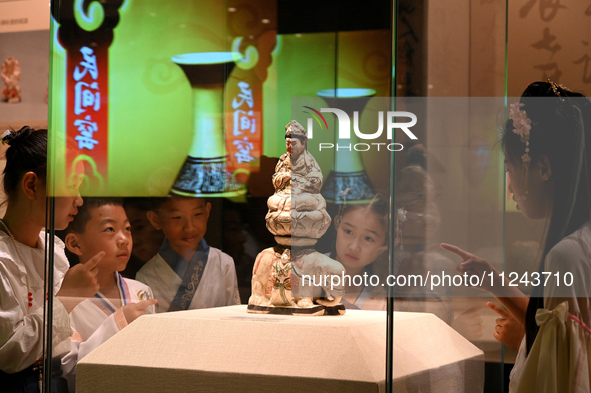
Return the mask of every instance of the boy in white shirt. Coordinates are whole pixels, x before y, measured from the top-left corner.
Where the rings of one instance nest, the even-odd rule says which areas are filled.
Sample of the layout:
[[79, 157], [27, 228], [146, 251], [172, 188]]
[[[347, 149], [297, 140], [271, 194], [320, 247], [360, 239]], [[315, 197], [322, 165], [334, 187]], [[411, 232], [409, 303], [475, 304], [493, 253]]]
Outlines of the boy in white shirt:
[[157, 255], [145, 264], [136, 275], [136, 279], [151, 287], [158, 302], [156, 312], [162, 312], [225, 306], [240, 304], [235, 267], [233, 259], [218, 249], [208, 245], [203, 238], [206, 232], [211, 205], [202, 198], [173, 196], [155, 200], [152, 209], [146, 214], [154, 227], [164, 232], [165, 239]]
[[[132, 241], [130, 225], [120, 200], [99, 198], [86, 198], [84, 204], [78, 209], [78, 213], [66, 231], [65, 242], [67, 249], [78, 257], [80, 263], [85, 263], [92, 257], [102, 251], [105, 255], [97, 264], [97, 277], [100, 287], [94, 297], [83, 300], [70, 313], [71, 325], [75, 332], [72, 338], [81, 342], [93, 341], [99, 344], [105, 341], [141, 315], [154, 312], [154, 304], [158, 303], [149, 287], [137, 281], [124, 278], [119, 274], [126, 266], [131, 255]], [[80, 349], [67, 355], [68, 357], [77, 356], [78, 361], [87, 354], [79, 345]], [[73, 375], [68, 380], [71, 392], [73, 389]]]

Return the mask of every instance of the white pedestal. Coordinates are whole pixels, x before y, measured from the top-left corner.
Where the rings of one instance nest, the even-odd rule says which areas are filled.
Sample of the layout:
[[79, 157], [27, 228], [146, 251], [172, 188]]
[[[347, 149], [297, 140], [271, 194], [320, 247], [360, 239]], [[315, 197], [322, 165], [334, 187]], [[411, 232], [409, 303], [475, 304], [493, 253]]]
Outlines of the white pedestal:
[[[347, 310], [346, 315], [327, 317], [261, 315], [246, 313], [246, 305], [219, 308], [150, 315], [141, 317], [84, 358], [78, 365], [77, 391], [90, 393], [114, 391], [137, 392], [286, 392], [290, 391], [335, 392], [384, 392], [386, 345], [386, 316], [384, 312]], [[394, 385], [397, 392], [431, 391], [436, 392], [481, 392], [484, 380], [484, 356], [482, 352], [432, 314], [399, 313], [395, 314], [394, 351]]]

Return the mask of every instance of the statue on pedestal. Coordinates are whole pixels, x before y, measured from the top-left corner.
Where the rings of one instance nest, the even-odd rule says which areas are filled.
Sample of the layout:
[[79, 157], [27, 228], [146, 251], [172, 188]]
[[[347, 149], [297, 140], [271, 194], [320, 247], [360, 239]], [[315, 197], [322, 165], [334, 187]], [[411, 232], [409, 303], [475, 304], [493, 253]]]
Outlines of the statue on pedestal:
[[[275, 193], [268, 199], [267, 228], [274, 234], [277, 246], [262, 251], [257, 257], [253, 271], [252, 292], [249, 302], [248, 311], [258, 313], [305, 314], [321, 315], [344, 313], [344, 306], [339, 303], [344, 293], [342, 279], [345, 271], [340, 263], [316, 251], [312, 247], [326, 231], [332, 222], [326, 210], [326, 203], [320, 192], [323, 179], [321, 169], [312, 154], [307, 151], [307, 137], [304, 128], [294, 119], [286, 127], [285, 139], [287, 152], [280, 157], [272, 177]], [[333, 280], [332, 275], [339, 278]]]
[[21, 90], [19, 84], [21, 77], [21, 69], [19, 61], [11, 56], [6, 58], [2, 64], [0, 71], [0, 77], [4, 83], [2, 90], [2, 101], [10, 103], [17, 103], [21, 101]]

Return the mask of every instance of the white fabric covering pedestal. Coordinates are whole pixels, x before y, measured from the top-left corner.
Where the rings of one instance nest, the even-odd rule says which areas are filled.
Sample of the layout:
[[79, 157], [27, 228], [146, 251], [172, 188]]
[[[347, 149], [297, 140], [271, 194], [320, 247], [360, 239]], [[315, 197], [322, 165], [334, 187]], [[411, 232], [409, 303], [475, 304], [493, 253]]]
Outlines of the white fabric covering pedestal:
[[[265, 392], [290, 391], [353, 392], [379, 392], [385, 390], [386, 326], [386, 312], [350, 310], [343, 316], [312, 317], [248, 314], [244, 305], [195, 310], [142, 316], [84, 358], [78, 365], [77, 390], [90, 393], [111, 391], [144, 392], [183, 391], [190, 392], [217, 392], [240, 391]], [[395, 316], [394, 349], [394, 386], [397, 393], [430, 387], [432, 392], [482, 392], [484, 380], [484, 353], [432, 314], [396, 312]]]

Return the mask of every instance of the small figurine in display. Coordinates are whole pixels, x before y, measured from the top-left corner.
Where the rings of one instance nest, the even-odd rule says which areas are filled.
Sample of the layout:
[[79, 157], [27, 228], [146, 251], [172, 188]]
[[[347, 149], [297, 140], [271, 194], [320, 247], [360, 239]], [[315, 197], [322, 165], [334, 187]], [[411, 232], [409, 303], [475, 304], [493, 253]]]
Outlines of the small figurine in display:
[[290, 250], [286, 249], [283, 253], [279, 261], [275, 262], [272, 267], [272, 271], [271, 275], [273, 283], [273, 289], [272, 289], [270, 302], [275, 306], [293, 306], [295, 303], [291, 295], [291, 273]]
[[344, 307], [339, 303], [344, 292], [342, 285], [333, 285], [330, 289], [325, 285], [311, 285], [312, 278], [316, 277], [315, 282], [333, 282], [328, 277], [344, 274], [344, 269], [342, 265], [328, 257], [315, 251], [312, 247], [330, 226], [331, 220], [326, 210], [326, 202], [320, 193], [323, 177], [319, 166], [312, 154], [307, 151], [307, 136], [303, 127], [293, 119], [286, 127], [285, 139], [287, 152], [280, 157], [272, 179], [275, 192], [268, 200], [269, 211], [266, 216], [267, 228], [273, 234], [278, 245], [262, 251], [257, 257], [253, 271], [252, 292], [249, 302], [248, 311], [258, 313], [302, 313], [319, 315], [344, 313]]
[[19, 84], [21, 77], [21, 69], [19, 61], [11, 56], [4, 60], [0, 70], [0, 76], [4, 84], [2, 91], [2, 101], [10, 103], [17, 103], [21, 101], [21, 90]]

